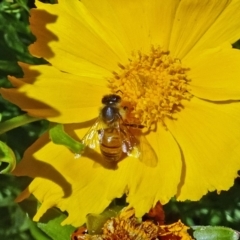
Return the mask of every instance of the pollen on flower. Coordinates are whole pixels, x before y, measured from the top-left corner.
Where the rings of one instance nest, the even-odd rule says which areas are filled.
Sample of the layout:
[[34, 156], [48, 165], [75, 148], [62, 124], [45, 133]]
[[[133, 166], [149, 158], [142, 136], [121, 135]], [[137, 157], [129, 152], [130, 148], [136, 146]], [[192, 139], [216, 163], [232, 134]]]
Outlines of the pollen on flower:
[[188, 68], [183, 67], [180, 60], [172, 57], [167, 51], [163, 51], [160, 47], [156, 48], [152, 47], [149, 55], [147, 55], [140, 52], [132, 54], [132, 58], [130, 59], [128, 64], [124, 66], [121, 64], [118, 65], [120, 69], [119, 72], [113, 72], [113, 77], [109, 81], [109, 86], [114, 93], [119, 92], [121, 93], [123, 106], [127, 108], [128, 111], [127, 116], [129, 120], [145, 126], [149, 128], [159, 122], [164, 123], [164, 118], [167, 117], [173, 118], [173, 114], [182, 109], [182, 100], [189, 100], [192, 96], [189, 90], [189, 86], [188, 84], [190, 80], [187, 77]]

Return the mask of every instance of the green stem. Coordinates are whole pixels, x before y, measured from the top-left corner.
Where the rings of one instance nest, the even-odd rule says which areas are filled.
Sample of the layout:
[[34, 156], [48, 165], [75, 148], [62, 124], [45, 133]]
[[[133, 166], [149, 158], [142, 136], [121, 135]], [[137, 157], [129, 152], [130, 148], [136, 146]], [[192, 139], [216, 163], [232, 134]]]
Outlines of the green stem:
[[18, 116], [4, 122], [0, 123], [0, 134], [2, 134], [8, 131], [13, 129], [24, 125], [32, 122], [41, 120], [41, 118], [32, 117], [26, 114], [25, 114]]

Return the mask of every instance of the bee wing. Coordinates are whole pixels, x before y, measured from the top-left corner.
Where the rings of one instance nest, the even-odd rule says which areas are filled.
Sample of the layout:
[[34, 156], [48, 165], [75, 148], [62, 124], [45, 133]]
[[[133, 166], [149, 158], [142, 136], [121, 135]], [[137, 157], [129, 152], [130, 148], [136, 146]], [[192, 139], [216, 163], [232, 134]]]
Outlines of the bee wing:
[[92, 149], [100, 148], [99, 147], [99, 143], [100, 137], [102, 133], [102, 128], [101, 123], [99, 117], [94, 124], [92, 126], [87, 132], [84, 137], [83, 137], [81, 141], [85, 146], [85, 147], [87, 146]]
[[156, 154], [154, 150], [148, 142], [146, 138], [143, 135], [142, 137], [141, 135], [140, 140], [136, 140], [135, 136], [134, 139], [135, 137], [134, 141], [131, 141], [131, 147], [129, 147], [129, 143], [125, 144], [126, 152], [128, 156], [132, 157], [137, 158], [142, 162], [148, 166], [151, 167], [156, 167], [158, 159]]
[[156, 167], [158, 160], [157, 154], [156, 153], [152, 147], [149, 143], [144, 135], [141, 135], [140, 138], [140, 147], [139, 145], [140, 151], [140, 155], [139, 157], [140, 161], [141, 161], [148, 166], [152, 167]]
[[120, 126], [120, 131], [122, 135], [122, 150], [125, 154], [126, 152], [128, 156], [137, 157], [135, 158], [139, 157], [134, 153], [135, 148], [137, 151], [137, 146], [139, 143], [139, 142], [131, 132], [127, 126], [123, 125]]

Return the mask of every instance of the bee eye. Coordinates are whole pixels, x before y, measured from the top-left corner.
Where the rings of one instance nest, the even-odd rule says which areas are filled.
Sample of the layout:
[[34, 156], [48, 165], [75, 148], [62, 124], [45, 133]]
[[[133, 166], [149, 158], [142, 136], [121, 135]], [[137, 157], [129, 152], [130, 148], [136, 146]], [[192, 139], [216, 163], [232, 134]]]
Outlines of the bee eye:
[[121, 97], [119, 95], [113, 94], [109, 94], [111, 95], [105, 95], [102, 99], [102, 104], [109, 105], [119, 103], [121, 101]]
[[121, 101], [121, 97], [119, 95], [115, 95], [115, 102], [118, 103]]

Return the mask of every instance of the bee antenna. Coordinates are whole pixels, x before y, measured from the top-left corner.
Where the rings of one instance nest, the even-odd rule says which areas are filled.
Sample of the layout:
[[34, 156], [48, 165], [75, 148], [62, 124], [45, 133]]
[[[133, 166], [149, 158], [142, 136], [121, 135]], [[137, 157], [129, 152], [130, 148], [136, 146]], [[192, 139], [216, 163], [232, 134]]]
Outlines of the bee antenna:
[[117, 90], [116, 93], [120, 93], [119, 92], [122, 94], [124, 93], [120, 90]]

